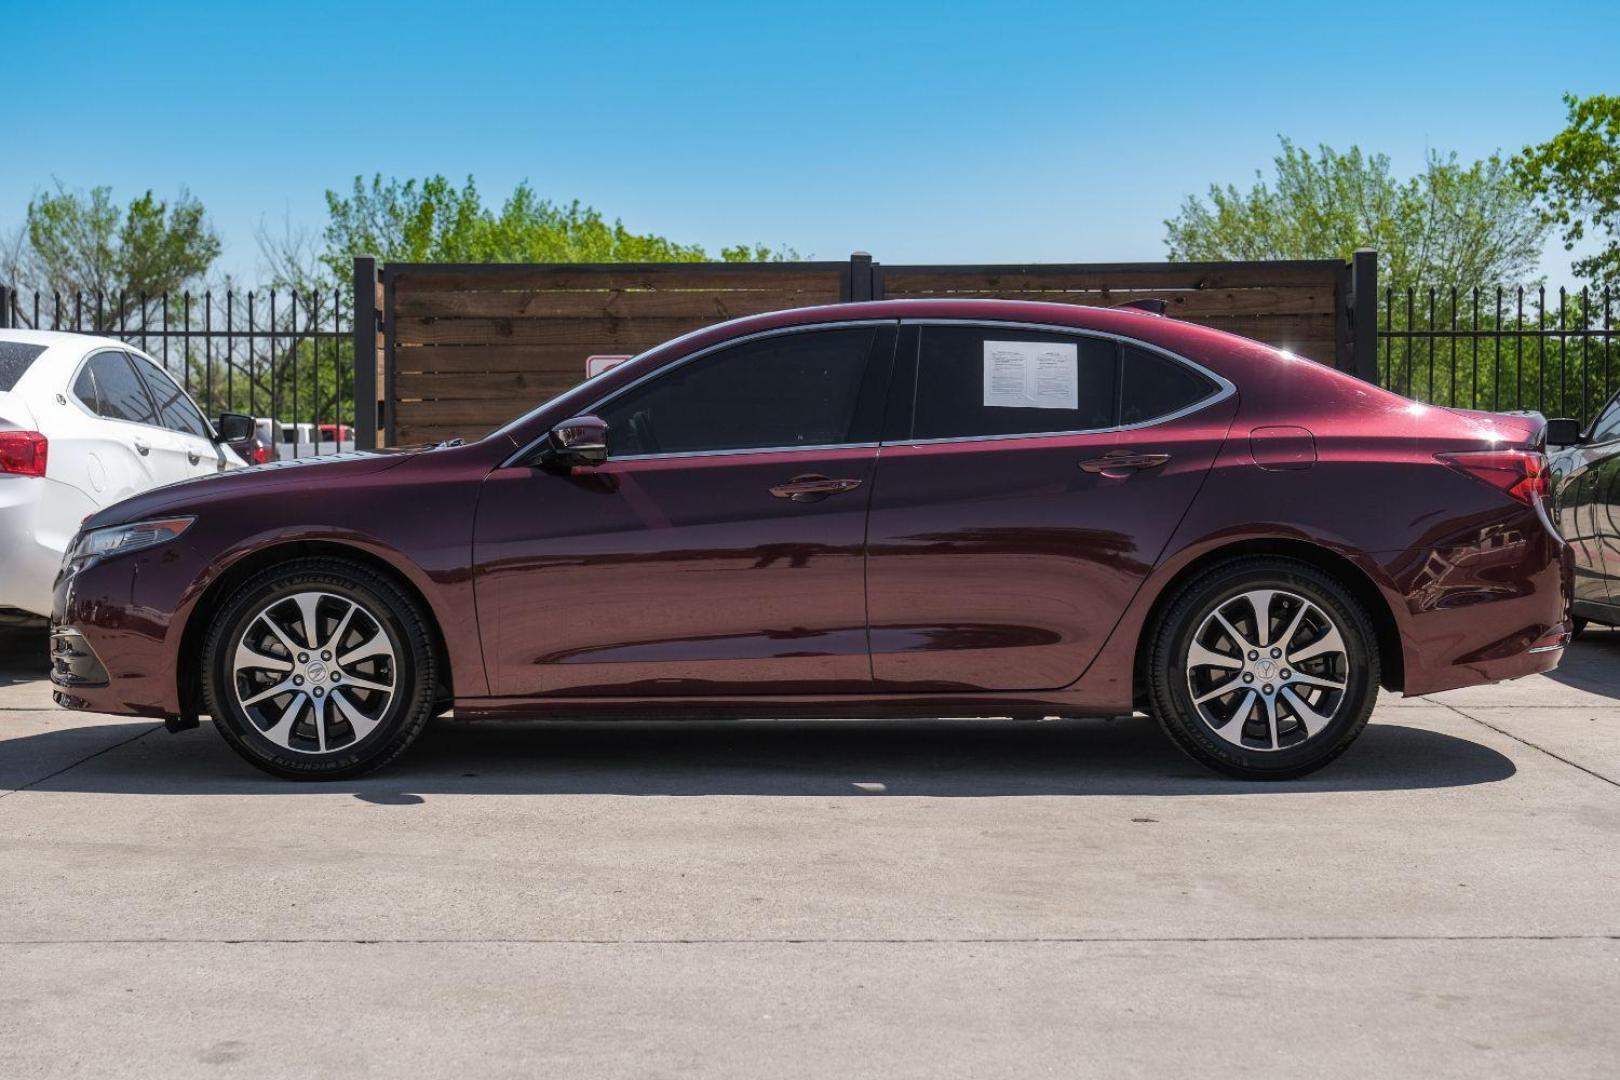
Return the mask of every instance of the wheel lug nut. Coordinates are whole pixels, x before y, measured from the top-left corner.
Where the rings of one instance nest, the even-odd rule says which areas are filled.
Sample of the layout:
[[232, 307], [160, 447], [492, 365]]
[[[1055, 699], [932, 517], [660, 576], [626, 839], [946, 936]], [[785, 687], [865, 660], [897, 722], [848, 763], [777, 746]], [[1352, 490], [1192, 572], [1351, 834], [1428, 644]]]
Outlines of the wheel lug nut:
[[1244, 673], [1242, 678], [1245, 683], [1252, 683], [1254, 680], [1254, 675], [1251, 673]]
[[314, 696], [318, 698], [324, 696], [324, 690], [317, 686], [314, 690]]
[[308, 653], [300, 653], [298, 656], [298, 663], [307, 663], [309, 659]]
[[303, 685], [305, 679], [301, 676], [294, 676], [293, 681], [294, 685]]
[[1282, 653], [1280, 648], [1272, 648], [1271, 651], [1271, 655], [1273, 658], [1277, 658], [1281, 657]]
[[331, 661], [331, 653], [328, 651], [323, 651], [321, 654], [321, 659], [324, 661]]
[[333, 671], [330, 677], [333, 682], [337, 682], [342, 678], [339, 672]]
[[1284, 668], [1280, 673], [1282, 679], [1288, 679], [1292, 677], [1290, 670]]
[[1269, 684], [1265, 684], [1263, 688], [1265, 693], [1269, 695], [1273, 692], [1273, 685]]
[[1247, 657], [1251, 660], [1256, 660], [1260, 657], [1258, 651], [1250, 651]]

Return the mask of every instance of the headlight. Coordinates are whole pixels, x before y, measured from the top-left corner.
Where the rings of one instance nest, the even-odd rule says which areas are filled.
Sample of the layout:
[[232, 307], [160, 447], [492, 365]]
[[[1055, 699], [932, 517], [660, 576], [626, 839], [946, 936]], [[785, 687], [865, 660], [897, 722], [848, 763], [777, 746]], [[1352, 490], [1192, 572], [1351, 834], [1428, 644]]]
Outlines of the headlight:
[[80, 534], [66, 560], [70, 565], [80, 566], [109, 555], [122, 554], [162, 544], [180, 536], [195, 520], [191, 517], [174, 518], [146, 521], [94, 529]]

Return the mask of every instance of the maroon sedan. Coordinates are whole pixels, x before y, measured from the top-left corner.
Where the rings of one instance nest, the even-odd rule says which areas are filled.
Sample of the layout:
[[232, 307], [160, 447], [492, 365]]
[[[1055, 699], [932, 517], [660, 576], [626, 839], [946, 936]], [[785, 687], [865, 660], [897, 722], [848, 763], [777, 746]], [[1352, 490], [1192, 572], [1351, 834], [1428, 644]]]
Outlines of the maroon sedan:
[[1101, 716], [1150, 711], [1180, 748], [1212, 768], [1247, 779], [1298, 777], [1340, 755], [1366, 724], [1379, 686], [1415, 695], [1552, 669], [1567, 639], [1568, 551], [1544, 511], [1543, 419], [1430, 408], [1254, 341], [1137, 311], [997, 301], [902, 301], [793, 310], [720, 324], [672, 341], [590, 380], [473, 444], [280, 463], [156, 489], [88, 519], [57, 582], [53, 646], [57, 701], [71, 708], [166, 718], [180, 728], [204, 713], [249, 762], [284, 777], [337, 778], [374, 769], [404, 752], [431, 717], [816, 716]]

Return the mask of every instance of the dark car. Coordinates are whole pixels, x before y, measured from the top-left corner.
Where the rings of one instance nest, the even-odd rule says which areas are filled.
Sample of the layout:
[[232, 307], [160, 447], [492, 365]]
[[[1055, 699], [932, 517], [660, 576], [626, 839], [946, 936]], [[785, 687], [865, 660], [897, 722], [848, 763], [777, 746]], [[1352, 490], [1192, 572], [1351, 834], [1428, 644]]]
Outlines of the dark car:
[[1549, 442], [1555, 450], [1550, 459], [1552, 512], [1560, 531], [1572, 548], [1574, 563], [1572, 610], [1577, 633], [1589, 622], [1620, 626], [1620, 392], [1609, 399], [1586, 430], [1580, 430], [1573, 421], [1551, 421]]
[[271, 461], [275, 455], [272, 428], [273, 421], [263, 418], [253, 419], [250, 427], [244, 425], [241, 433], [242, 437], [231, 441], [227, 445], [233, 450], [249, 465], [260, 465]]
[[1142, 312], [1001, 301], [893, 301], [785, 311], [720, 324], [669, 342], [590, 380], [472, 444], [279, 463], [150, 492], [88, 519], [55, 587], [54, 680], [64, 706], [193, 722], [203, 713], [250, 763], [285, 777], [342, 777], [373, 769], [402, 753], [431, 717], [454, 707], [457, 717], [1073, 717], [1151, 711], [1180, 748], [1210, 767], [1248, 779], [1298, 776], [1335, 758], [1365, 726], [1379, 686], [1415, 695], [1552, 669], [1566, 644], [1569, 552], [1544, 510], [1543, 420], [1431, 408], [1251, 340]]

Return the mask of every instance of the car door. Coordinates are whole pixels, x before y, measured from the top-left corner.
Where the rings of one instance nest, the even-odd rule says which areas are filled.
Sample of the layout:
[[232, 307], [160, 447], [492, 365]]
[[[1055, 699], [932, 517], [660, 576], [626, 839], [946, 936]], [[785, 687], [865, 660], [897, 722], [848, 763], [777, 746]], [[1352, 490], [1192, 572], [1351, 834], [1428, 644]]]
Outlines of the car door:
[[72, 455], [71, 483], [84, 485], [103, 506], [178, 478], [169, 475], [167, 458], [156, 452], [162, 429], [157, 426], [155, 406], [128, 356], [122, 350], [104, 349], [89, 354], [74, 374], [71, 392], [82, 417], [61, 440], [64, 453]]
[[[1573, 599], [1577, 602], [1620, 606], [1620, 395], [1610, 401], [1592, 424], [1581, 444], [1572, 453], [1573, 464], [1568, 482], [1579, 484], [1572, 500], [1571, 524], [1576, 530], [1575, 538], [1566, 535], [1576, 553], [1576, 573]], [[1560, 530], [1565, 527], [1564, 511], [1560, 508]]]
[[131, 360], [146, 386], [153, 401], [158, 423], [164, 430], [162, 449], [166, 459], [165, 471], [176, 480], [218, 472], [226, 466], [210, 426], [189, 396], [167, 373], [146, 357], [131, 352]]
[[1064, 330], [941, 322], [905, 328], [869, 519], [868, 597], [873, 671], [879, 690], [922, 692], [1034, 690], [1065, 686], [1078, 678], [1110, 633], [1187, 509], [1225, 437], [1237, 402], [1228, 383], [1191, 363], [1147, 346]]
[[846, 692], [870, 688], [863, 570], [866, 512], [895, 334], [893, 321], [783, 330], [720, 346], [667, 366], [594, 406], [608, 426], [609, 459], [599, 467], [559, 474], [523, 464], [498, 468], [484, 484], [475, 527], [475, 588], [491, 681], [499, 695], [691, 695]]

